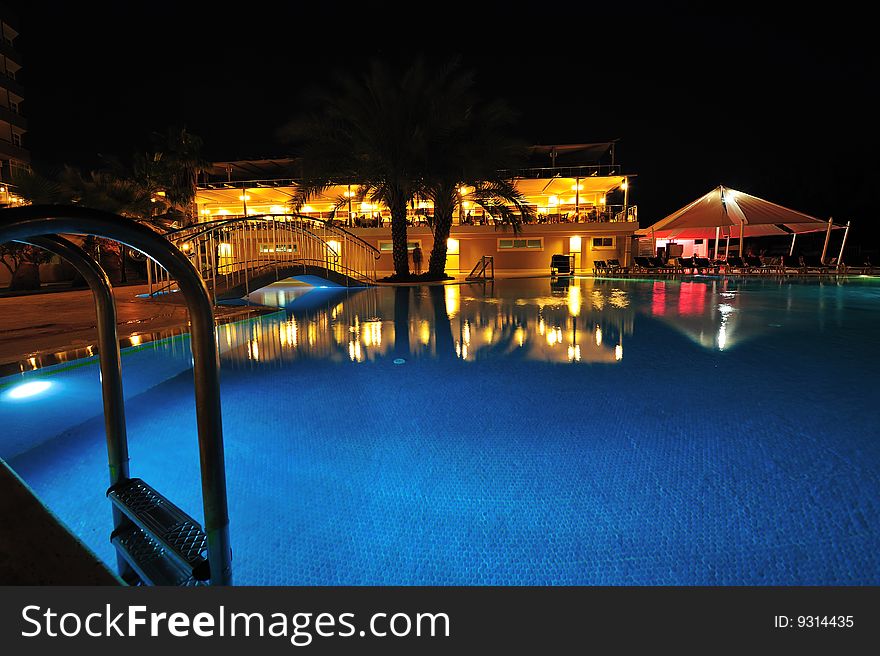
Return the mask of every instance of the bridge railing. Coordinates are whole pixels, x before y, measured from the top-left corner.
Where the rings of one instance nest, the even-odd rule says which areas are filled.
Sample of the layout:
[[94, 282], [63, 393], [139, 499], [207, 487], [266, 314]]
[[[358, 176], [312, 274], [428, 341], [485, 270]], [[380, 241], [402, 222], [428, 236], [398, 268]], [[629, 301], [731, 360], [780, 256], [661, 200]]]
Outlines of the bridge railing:
[[[272, 214], [218, 220], [194, 225], [167, 233], [165, 237], [188, 256], [208, 284], [215, 297], [225, 289], [244, 286], [247, 294], [250, 290], [250, 281], [258, 276], [264, 279], [266, 273], [274, 270], [277, 280], [294, 267], [338, 274], [338, 278], [348, 284], [373, 284], [376, 280], [376, 262], [380, 253], [375, 247], [344, 229], [309, 216], [294, 214], [276, 215]], [[162, 268], [148, 260], [147, 273], [151, 296], [174, 289], [175, 283]]]

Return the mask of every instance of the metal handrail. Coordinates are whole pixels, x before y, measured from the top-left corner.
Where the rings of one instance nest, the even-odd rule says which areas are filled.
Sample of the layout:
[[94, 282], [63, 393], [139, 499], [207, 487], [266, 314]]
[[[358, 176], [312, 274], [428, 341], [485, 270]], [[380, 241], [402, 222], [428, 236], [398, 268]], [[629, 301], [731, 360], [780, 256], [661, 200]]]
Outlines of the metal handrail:
[[[0, 243], [11, 241], [26, 241], [35, 237], [56, 234], [93, 235], [121, 242], [150, 256], [176, 278], [189, 309], [203, 504], [212, 585], [228, 585], [232, 583], [231, 553], [219, 381], [219, 354], [216, 339], [212, 304], [205, 284], [185, 255], [159, 234], [143, 225], [111, 213], [74, 206], [34, 205], [0, 210]], [[123, 452], [121, 444], [117, 443], [119, 453]]]
[[289, 213], [285, 214], [264, 214], [240, 216], [224, 219], [216, 219], [172, 230], [165, 233], [166, 238], [172, 239], [178, 234], [197, 228], [206, 228], [188, 236], [190, 240], [203, 232], [207, 232], [216, 227], [246, 221], [281, 218], [294, 218], [306, 222], [310, 222], [323, 229], [341, 233], [358, 242], [367, 249], [374, 252], [376, 259], [380, 257], [381, 253], [376, 247], [343, 227], [329, 224], [325, 220], [298, 213]]
[[[474, 266], [470, 273], [466, 278], [466, 281], [479, 281], [494, 280], [495, 276], [494, 260], [494, 256], [483, 255], [480, 259]], [[491, 267], [491, 276], [487, 274], [487, 269]]]
[[[117, 314], [110, 281], [104, 269], [81, 248], [68, 240], [58, 236], [29, 237], [25, 242], [63, 258], [84, 278], [92, 292], [96, 307], [97, 331], [105, 430], [108, 454], [109, 477], [111, 487], [129, 478], [129, 459], [121, 367], [121, 359], [117, 327]], [[117, 568], [123, 579], [129, 579], [131, 568], [123, 557], [117, 553]], [[119, 528], [125, 520], [123, 514], [114, 506], [112, 512], [114, 530]]]
[[[199, 257], [199, 262], [197, 269], [205, 282], [211, 281], [210, 289], [215, 303], [217, 295], [216, 280], [217, 275], [234, 275], [243, 271], [246, 275], [242, 281], [247, 283], [248, 264], [258, 262], [264, 265], [256, 268], [264, 269], [268, 266], [289, 264], [292, 260], [271, 259], [238, 260], [229, 264], [218, 265], [214, 261], [200, 262], [201, 252], [200, 248], [215, 231], [224, 229], [227, 225], [239, 223], [238, 219], [209, 222], [213, 225], [181, 238], [179, 233], [199, 228], [204, 224], [171, 231], [179, 237], [175, 245], [179, 249], [183, 243], [197, 244], [196, 252]], [[161, 285], [154, 289], [154, 274], [152, 267], [152, 262], [148, 262], [147, 267], [149, 291], [149, 296], [153, 297], [173, 289], [176, 282], [168, 276]], [[317, 244], [326, 251], [330, 250], [328, 244], [315, 234], [298, 226], [289, 224], [284, 228], [289, 231], [294, 231], [299, 235]], [[212, 271], [212, 275], [207, 275], [202, 271], [204, 263]], [[363, 275], [357, 272], [365, 282], [370, 282], [369, 276]], [[161, 277], [162, 273], [156, 271], [155, 277]], [[221, 269], [228, 269], [228, 273], [221, 273]], [[296, 258], [297, 263], [303, 258]]]
[[[267, 260], [257, 259], [217, 266], [217, 275], [227, 276], [236, 271], [232, 270], [228, 273], [223, 273], [223, 269], [239, 266], [241, 264], [250, 264], [252, 263], [260, 265], [252, 267], [253, 272], [278, 266], [287, 266], [294, 267], [304, 264], [310, 264], [318, 266], [326, 265], [326, 259], [310, 258], [297, 258], [292, 260]], [[333, 263], [333, 268], [330, 270], [345, 274], [349, 277], [356, 280], [360, 278], [367, 283], [369, 279], [357, 270], [347, 267], [343, 264]]]
[[[193, 225], [166, 233], [165, 237], [195, 261], [196, 268], [208, 283], [216, 303], [219, 275], [232, 276], [235, 285], [245, 284], [245, 293], [250, 292], [250, 280], [254, 270], [262, 271], [273, 265], [277, 271], [283, 266], [295, 264], [313, 264], [344, 275], [346, 279], [371, 285], [376, 279], [376, 263], [381, 255], [378, 249], [346, 230], [303, 214], [262, 214], [245, 217], [226, 218]], [[151, 297], [174, 287], [173, 280], [165, 271], [156, 269], [150, 261], [146, 268]], [[270, 242], [268, 250], [260, 250], [265, 242]], [[338, 253], [331, 244], [335, 241], [339, 243]], [[218, 250], [221, 245], [227, 250], [226, 254]], [[279, 250], [284, 245], [288, 250]]]
[[556, 166], [544, 167], [527, 167], [498, 170], [499, 174], [507, 177], [527, 179], [540, 179], [556, 177], [597, 177], [620, 176], [622, 171], [620, 164], [595, 164], [591, 165]]

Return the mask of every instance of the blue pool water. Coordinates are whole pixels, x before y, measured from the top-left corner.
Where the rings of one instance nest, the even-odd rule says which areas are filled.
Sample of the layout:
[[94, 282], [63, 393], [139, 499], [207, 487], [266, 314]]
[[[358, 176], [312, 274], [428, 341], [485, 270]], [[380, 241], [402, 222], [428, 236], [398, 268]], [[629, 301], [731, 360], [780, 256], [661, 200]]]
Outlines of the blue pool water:
[[[872, 279], [817, 283], [753, 280], [737, 282], [705, 278], [688, 281], [578, 280], [568, 287], [543, 279], [506, 280], [494, 284], [358, 291], [270, 287], [250, 299], [279, 307], [272, 315], [220, 327], [223, 406], [235, 579], [238, 584], [880, 584], [880, 406], [875, 392], [879, 361], [880, 283]], [[113, 563], [105, 452], [97, 365], [92, 358], [0, 380], [0, 453], [64, 522], [108, 563]], [[202, 518], [188, 338], [179, 336], [127, 350], [123, 355], [132, 471], [198, 518]], [[11, 398], [18, 384], [36, 380], [51, 382], [50, 387], [26, 398]]]

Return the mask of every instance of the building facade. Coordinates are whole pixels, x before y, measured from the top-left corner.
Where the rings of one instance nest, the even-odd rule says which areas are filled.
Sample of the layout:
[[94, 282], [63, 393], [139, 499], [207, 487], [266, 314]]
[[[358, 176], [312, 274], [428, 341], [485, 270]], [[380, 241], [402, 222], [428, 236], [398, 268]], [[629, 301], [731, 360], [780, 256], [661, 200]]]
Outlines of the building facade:
[[0, 204], [6, 204], [5, 194], [10, 193], [6, 184], [12, 177], [16, 169], [21, 168], [28, 169], [30, 162], [30, 155], [24, 144], [24, 136], [27, 130], [27, 122], [22, 113], [24, 100], [24, 90], [19, 80], [22, 59], [15, 46], [19, 33], [17, 19], [0, 5], [0, 186], [3, 190], [0, 194]]
[[[541, 148], [550, 154], [548, 166], [534, 166], [508, 172], [536, 216], [516, 233], [499, 223], [470, 198], [472, 190], [463, 186], [447, 246], [446, 272], [451, 275], [466, 274], [485, 256], [493, 256], [496, 272], [547, 274], [552, 254], [573, 255], [576, 273], [590, 272], [596, 260], [618, 259], [625, 267], [631, 257], [632, 235], [638, 227], [637, 212], [630, 189], [634, 174], [624, 172], [613, 159], [613, 142]], [[361, 197], [357, 184], [339, 184], [297, 206], [296, 161], [284, 158], [216, 163], [198, 189], [196, 201], [201, 222], [267, 214], [284, 214], [294, 210], [320, 220], [331, 221], [359, 237], [379, 250], [378, 274], [393, 272], [390, 210]], [[426, 262], [434, 241], [430, 223], [434, 208], [429, 200], [415, 198], [408, 209], [408, 246], [411, 253], [418, 244]], [[580, 153], [581, 159], [576, 164], [570, 161]], [[570, 156], [562, 162], [560, 153]]]

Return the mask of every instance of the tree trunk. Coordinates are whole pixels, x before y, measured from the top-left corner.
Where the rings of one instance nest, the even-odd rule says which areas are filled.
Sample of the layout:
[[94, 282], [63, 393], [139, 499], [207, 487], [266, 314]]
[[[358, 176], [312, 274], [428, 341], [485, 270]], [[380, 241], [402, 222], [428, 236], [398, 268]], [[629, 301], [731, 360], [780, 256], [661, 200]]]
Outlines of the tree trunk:
[[9, 291], [35, 290], [40, 288], [41, 284], [39, 269], [39, 264], [27, 262], [23, 262], [15, 271], [9, 285]]
[[389, 206], [391, 211], [392, 249], [395, 276], [405, 277], [409, 275], [409, 263], [407, 243], [406, 202], [402, 193], [397, 192], [390, 200]]
[[448, 240], [451, 230], [456, 199], [456, 189], [454, 184], [438, 189], [434, 197], [434, 241], [429, 261], [428, 272], [430, 276], [438, 278], [444, 276], [448, 245]]

